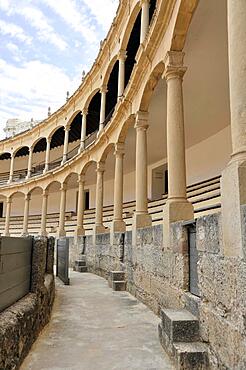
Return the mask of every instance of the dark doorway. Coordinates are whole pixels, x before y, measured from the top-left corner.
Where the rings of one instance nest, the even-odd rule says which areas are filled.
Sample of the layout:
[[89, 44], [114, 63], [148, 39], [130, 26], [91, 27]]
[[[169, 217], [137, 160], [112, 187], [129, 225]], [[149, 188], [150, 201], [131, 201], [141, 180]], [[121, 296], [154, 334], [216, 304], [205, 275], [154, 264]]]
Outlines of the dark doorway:
[[191, 293], [199, 297], [200, 297], [199, 283], [198, 276], [198, 270], [197, 266], [198, 262], [198, 253], [196, 245], [196, 224], [194, 223], [190, 223], [192, 224], [187, 225], [188, 237], [188, 246], [189, 266], [189, 289], [190, 293]]
[[4, 217], [3, 216], [3, 202], [0, 202], [0, 218]]
[[85, 198], [85, 204], [84, 202], [85, 206], [85, 210], [89, 210], [90, 209], [89, 198], [89, 190], [86, 190], [84, 194]]

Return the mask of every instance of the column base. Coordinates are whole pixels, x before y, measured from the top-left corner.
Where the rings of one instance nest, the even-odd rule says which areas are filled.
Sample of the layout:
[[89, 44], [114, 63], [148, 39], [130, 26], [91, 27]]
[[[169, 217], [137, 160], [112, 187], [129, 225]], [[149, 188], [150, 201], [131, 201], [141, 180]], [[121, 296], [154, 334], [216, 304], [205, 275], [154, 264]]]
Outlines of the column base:
[[59, 230], [58, 233], [58, 238], [63, 237], [67, 236], [66, 235], [66, 231], [64, 230]]
[[44, 174], [48, 172], [48, 166], [47, 168], [45, 167], [43, 171], [43, 175]]
[[47, 231], [41, 231], [40, 235], [45, 237], [49, 236], [48, 235]]
[[100, 234], [104, 233], [108, 231], [108, 227], [107, 229], [103, 224], [101, 225], [95, 225], [94, 228], [94, 234]]
[[125, 232], [126, 228], [126, 225], [124, 221], [122, 220], [113, 220], [111, 227], [111, 232], [114, 233], [121, 232]]
[[170, 227], [171, 223], [181, 221], [186, 221], [194, 219], [194, 210], [193, 206], [190, 202], [186, 200], [180, 201], [171, 200], [167, 200], [167, 202], [164, 207], [163, 214], [163, 236], [164, 246], [168, 248], [169, 248], [170, 244]]
[[231, 161], [222, 173], [221, 184], [221, 196], [222, 218], [222, 226], [223, 240], [224, 254], [228, 256], [233, 256], [246, 257], [246, 248], [245, 215], [246, 215], [245, 211], [243, 212], [242, 206], [246, 204], [246, 159], [243, 161]]
[[133, 228], [136, 229], [142, 228], [149, 227], [152, 225], [152, 220], [151, 216], [147, 213], [136, 213], [135, 211], [133, 218]]
[[82, 227], [77, 227], [75, 231], [75, 237], [77, 237], [85, 235], [85, 229]]

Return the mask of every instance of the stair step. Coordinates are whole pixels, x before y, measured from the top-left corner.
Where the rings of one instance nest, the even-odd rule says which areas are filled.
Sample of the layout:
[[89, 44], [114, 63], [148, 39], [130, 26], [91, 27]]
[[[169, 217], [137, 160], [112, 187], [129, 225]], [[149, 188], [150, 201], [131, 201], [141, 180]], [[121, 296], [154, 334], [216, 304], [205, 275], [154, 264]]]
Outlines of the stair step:
[[112, 289], [115, 291], [125, 291], [126, 289], [126, 281], [112, 281]]
[[110, 276], [113, 282], [114, 281], [123, 281], [125, 278], [125, 272], [121, 271], [110, 271]]
[[194, 342], [199, 341], [200, 336], [199, 333], [199, 322], [197, 318], [192, 314], [188, 311], [184, 309], [179, 310], [171, 309], [162, 309], [161, 312], [162, 326], [164, 331], [168, 337], [171, 342]]
[[78, 266], [76, 271], [81, 273], [86, 272], [88, 271], [87, 266]]
[[207, 346], [203, 343], [199, 342], [194, 342], [190, 343], [173, 343], [174, 353], [174, 357], [177, 369], [182, 370], [190, 370], [188, 369], [197, 370], [205, 370], [209, 369], [209, 365], [208, 352]]

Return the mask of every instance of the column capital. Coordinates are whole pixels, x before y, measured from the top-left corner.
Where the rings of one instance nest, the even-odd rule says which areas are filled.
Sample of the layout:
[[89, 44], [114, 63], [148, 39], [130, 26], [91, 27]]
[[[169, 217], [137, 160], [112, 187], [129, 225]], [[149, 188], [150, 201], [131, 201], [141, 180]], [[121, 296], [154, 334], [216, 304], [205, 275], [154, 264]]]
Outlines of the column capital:
[[32, 154], [35, 146], [33, 143], [29, 148], [29, 155], [31, 152]]
[[88, 108], [83, 108], [81, 112], [82, 115], [87, 115], [88, 113]]
[[25, 195], [25, 199], [26, 201], [30, 201], [31, 197], [31, 194], [29, 193]]
[[49, 193], [48, 189], [44, 189], [42, 195], [45, 197], [47, 197]]
[[125, 147], [124, 143], [119, 143], [121, 142], [117, 143], [116, 142], [115, 147], [114, 154], [115, 156], [120, 155], [124, 155], [125, 153]]
[[47, 137], [46, 138], [46, 144], [49, 143], [50, 145], [52, 137], [53, 136], [49, 136]]
[[140, 0], [140, 6], [141, 6], [146, 3], [149, 4], [150, 2], [150, 0]]
[[121, 49], [118, 54], [118, 57], [117, 55], [118, 60], [122, 60], [125, 61], [127, 57], [127, 51], [122, 49]]
[[9, 197], [6, 198], [6, 203], [12, 203], [12, 197], [11, 196]]
[[80, 184], [85, 182], [85, 175], [84, 174], [80, 174], [78, 177], [78, 181], [76, 181]]
[[62, 183], [60, 189], [62, 191], [66, 191], [67, 189], [67, 184], [66, 183]]
[[137, 130], [138, 128], [147, 129], [148, 127], [149, 113], [147, 112], [142, 111], [138, 111], [136, 115], [135, 124], [136, 125], [134, 126]]
[[165, 68], [164, 72], [162, 77], [166, 79], [168, 81], [169, 79], [176, 78], [182, 79], [187, 69], [183, 64], [185, 54], [184, 52], [176, 51], [168, 51], [164, 60]]
[[102, 94], [103, 93], [107, 93], [108, 91], [107, 86], [103, 85], [100, 89], [100, 93]]
[[104, 172], [105, 170], [105, 162], [97, 162], [97, 166], [96, 171], [99, 172]]
[[66, 124], [65, 126], [64, 124], [64, 131], [69, 131], [70, 129], [70, 124]]

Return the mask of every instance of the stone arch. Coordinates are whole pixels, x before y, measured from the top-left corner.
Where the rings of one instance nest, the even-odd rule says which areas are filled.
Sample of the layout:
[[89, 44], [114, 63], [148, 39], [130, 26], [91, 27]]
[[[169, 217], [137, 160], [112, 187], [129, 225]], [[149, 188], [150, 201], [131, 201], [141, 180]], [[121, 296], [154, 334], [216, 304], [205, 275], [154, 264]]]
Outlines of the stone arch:
[[29, 190], [27, 194], [31, 195], [34, 191], [39, 190], [41, 190], [42, 193], [43, 189], [42, 186], [34, 184]]
[[126, 139], [127, 133], [129, 128], [134, 126], [135, 122], [135, 115], [133, 114], [127, 118], [122, 126], [117, 138], [117, 143], [124, 143]]
[[99, 160], [99, 162], [105, 162], [109, 153], [113, 151], [115, 147], [115, 144], [113, 143], [111, 143], [107, 145], [102, 154]]
[[24, 198], [26, 194], [26, 193], [20, 190], [16, 190], [12, 192], [9, 196], [10, 199], [13, 200], [13, 197], [18, 194], [23, 195]]
[[108, 84], [109, 79], [112, 71], [115, 65], [116, 62], [117, 64], [117, 55], [114, 55], [110, 62], [108, 66], [105, 74], [103, 78], [102, 86], [105, 86], [105, 88]]
[[89, 160], [83, 167], [80, 174], [83, 175], [85, 175], [89, 167], [93, 165], [95, 165], [98, 163], [94, 160]]
[[79, 174], [76, 172], [70, 172], [69, 174], [65, 175], [65, 176], [61, 181], [61, 183], [65, 183], [67, 184], [71, 178], [71, 177], [76, 176], [77, 176], [78, 179]]
[[93, 90], [87, 98], [85, 103], [84, 105], [84, 109], [88, 109], [91, 101], [93, 98], [100, 90], [101, 89], [97, 88]]
[[46, 186], [44, 190], [50, 191], [49, 190], [51, 187], [52, 186], [55, 184], [59, 184], [57, 185], [61, 186], [61, 182], [57, 180], [54, 180], [52, 181]]
[[163, 62], [159, 62], [153, 69], [144, 88], [139, 107], [140, 112], [141, 111], [148, 111], [148, 110], [152, 95], [164, 71], [165, 67], [164, 63]]
[[137, 18], [140, 11], [141, 11], [140, 2], [138, 1], [134, 7], [129, 18], [128, 19], [127, 27], [126, 28], [123, 36], [122, 39], [120, 47], [121, 50], [126, 50], [129, 39], [135, 22]]
[[181, 1], [176, 19], [176, 21], [171, 40], [171, 45], [170, 50], [177, 51], [182, 51], [184, 47], [189, 27], [193, 16], [197, 6], [199, 2], [199, 0], [181, 0]]

